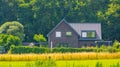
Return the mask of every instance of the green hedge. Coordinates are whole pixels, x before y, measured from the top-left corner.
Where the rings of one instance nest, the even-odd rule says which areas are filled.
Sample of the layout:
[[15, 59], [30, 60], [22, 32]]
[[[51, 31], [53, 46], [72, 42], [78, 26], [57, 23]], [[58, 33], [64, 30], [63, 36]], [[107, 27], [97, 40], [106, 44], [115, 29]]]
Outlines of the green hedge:
[[63, 53], [68, 52], [96, 52], [98, 50], [95, 48], [53, 48], [53, 52], [59, 52]]
[[32, 53], [48, 53], [49, 51], [49, 49], [47, 48], [40, 47], [42, 48], [38, 47], [34, 47], [24, 46], [11, 46], [10, 51], [11, 53], [15, 54], [19, 54]]
[[[112, 48], [101, 49], [103, 48], [52, 48], [52, 53], [61, 53], [72, 52], [70, 53], [75, 52], [120, 52], [120, 49], [116, 49], [111, 47]], [[51, 53], [51, 49], [50, 48], [40, 47], [36, 47], [22, 46], [11, 46], [10, 51], [11, 53], [15, 54], [19, 54], [32, 53], [38, 53], [36, 54], [41, 53]]]

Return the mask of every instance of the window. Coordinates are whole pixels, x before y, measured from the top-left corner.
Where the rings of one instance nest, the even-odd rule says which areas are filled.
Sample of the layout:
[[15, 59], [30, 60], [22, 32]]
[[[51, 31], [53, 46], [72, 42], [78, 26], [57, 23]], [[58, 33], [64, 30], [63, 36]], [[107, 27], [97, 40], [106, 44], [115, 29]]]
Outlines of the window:
[[56, 32], [56, 37], [61, 37], [61, 32]]
[[57, 47], [68, 47], [66, 48], [71, 47], [71, 44], [69, 43], [59, 43], [58, 42]]
[[82, 32], [82, 37], [85, 38], [95, 38], [95, 31], [84, 31], [86, 32]]
[[87, 37], [87, 32], [82, 32], [82, 37]]
[[71, 36], [73, 34], [70, 32], [66, 32], [66, 36]]

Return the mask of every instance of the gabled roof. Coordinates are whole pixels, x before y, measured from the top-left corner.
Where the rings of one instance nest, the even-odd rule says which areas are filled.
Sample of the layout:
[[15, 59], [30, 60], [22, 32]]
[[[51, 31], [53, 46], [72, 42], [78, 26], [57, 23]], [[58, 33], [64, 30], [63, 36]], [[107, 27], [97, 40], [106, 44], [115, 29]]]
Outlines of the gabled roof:
[[64, 22], [65, 23], [74, 31], [75, 31], [75, 33], [79, 36], [81, 36], [81, 32], [87, 30], [92, 30], [96, 31], [97, 37], [96, 39], [101, 40], [102, 39], [101, 34], [101, 23], [69, 23], [64, 19], [63, 19], [59, 22], [61, 23], [59, 23], [49, 32], [47, 36], [49, 36], [49, 34], [51, 34], [60, 24]]
[[47, 37], [57, 28], [60, 24], [64, 22], [65, 23], [78, 35], [79, 35], [69, 24], [65, 19], [63, 19], [50, 31], [47, 35]]

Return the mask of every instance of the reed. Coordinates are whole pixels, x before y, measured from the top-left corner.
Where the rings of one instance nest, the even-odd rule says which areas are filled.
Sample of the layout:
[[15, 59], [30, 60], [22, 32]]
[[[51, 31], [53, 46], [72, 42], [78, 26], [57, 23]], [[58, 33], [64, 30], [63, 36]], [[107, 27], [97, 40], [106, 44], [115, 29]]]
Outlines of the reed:
[[89, 52], [91, 53], [87, 52], [82, 52], [84, 53], [52, 53], [46, 54], [48, 53], [44, 54], [0, 54], [0, 61], [29, 61], [42, 60], [46, 60], [50, 59], [57, 60], [87, 60], [102, 59], [120, 59], [120, 52], [116, 53], [101, 53]]

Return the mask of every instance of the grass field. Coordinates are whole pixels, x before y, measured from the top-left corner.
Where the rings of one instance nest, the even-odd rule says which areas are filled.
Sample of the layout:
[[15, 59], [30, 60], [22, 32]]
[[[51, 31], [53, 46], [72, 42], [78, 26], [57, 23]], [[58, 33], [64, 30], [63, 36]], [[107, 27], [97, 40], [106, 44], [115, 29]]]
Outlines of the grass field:
[[34, 61], [38, 59], [41, 60], [46, 60], [50, 59], [58, 61], [59, 60], [89, 60], [104, 59], [120, 59], [120, 52], [113, 53], [103, 52], [98, 53], [94, 52], [83, 52], [79, 53], [50, 53], [46, 54], [48, 53], [40, 54], [0, 54], [0, 61]]
[[[63, 61], [65, 60], [55, 61], [56, 65], [56, 67], [96, 67], [96, 63], [98, 62], [102, 64], [102, 67], [116, 67], [118, 66], [114, 66], [120, 62], [120, 59], [111, 59], [107, 60], [109, 59], [106, 59], [102, 60], [67, 60]], [[35, 62], [33, 61], [0, 61], [0, 67], [34, 67]]]

